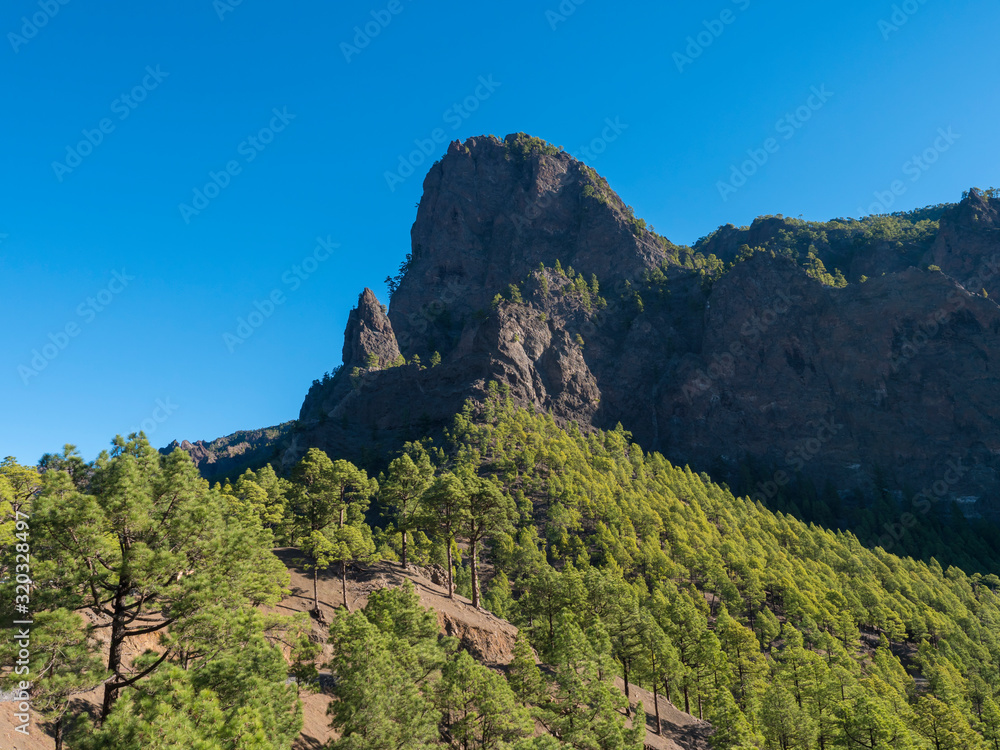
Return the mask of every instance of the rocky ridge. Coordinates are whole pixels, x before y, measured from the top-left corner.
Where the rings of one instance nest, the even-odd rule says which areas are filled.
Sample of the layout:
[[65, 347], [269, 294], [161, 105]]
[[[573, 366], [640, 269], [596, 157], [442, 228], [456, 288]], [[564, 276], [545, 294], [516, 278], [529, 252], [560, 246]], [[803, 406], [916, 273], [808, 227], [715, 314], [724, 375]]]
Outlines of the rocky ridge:
[[925, 489], [931, 502], [956, 501], [968, 516], [1000, 519], [1000, 408], [997, 404], [1000, 309], [993, 300], [1000, 291], [1000, 200], [973, 190], [958, 205], [941, 208], [911, 237], [845, 235], [820, 245], [816, 256], [844, 271], [851, 283], [839, 288], [821, 283], [779, 248], [798, 225], [781, 217], [767, 217], [748, 228], [724, 227], [692, 249], [676, 246], [650, 231], [592, 170], [551, 146], [522, 135], [455, 142], [427, 176], [412, 235], [412, 252], [386, 311], [367, 288], [347, 323], [342, 367], [330, 381], [315, 383], [305, 399], [296, 425], [275, 441], [276, 454], [287, 467], [311, 446], [371, 464], [408, 440], [442, 429], [467, 399], [481, 397], [492, 380], [508, 386], [514, 399], [586, 429], [625, 426], [642, 445], [766, 500], [791, 483], [807, 481], [817, 492], [863, 500], [883, 490], [911, 498]]

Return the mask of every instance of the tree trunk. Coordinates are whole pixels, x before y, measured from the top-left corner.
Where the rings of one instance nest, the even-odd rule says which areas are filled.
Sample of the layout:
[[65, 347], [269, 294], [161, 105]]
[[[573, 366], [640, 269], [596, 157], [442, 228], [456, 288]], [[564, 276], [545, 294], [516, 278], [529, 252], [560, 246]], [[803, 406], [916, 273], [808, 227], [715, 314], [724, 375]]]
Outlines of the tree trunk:
[[624, 689], [626, 700], [626, 716], [631, 717], [632, 713], [631, 706], [630, 695], [629, 671], [625, 661], [622, 662], [623, 672]]
[[477, 542], [474, 540], [470, 540], [471, 544], [470, 556], [471, 572], [472, 598], [472, 606], [477, 609], [479, 608], [479, 587], [477, 561]]
[[341, 560], [341, 567], [342, 593], [345, 609], [350, 612], [347, 593], [346, 574], [346, 567], [347, 563], [346, 560]]
[[453, 600], [454, 596], [453, 566], [451, 540], [449, 538], [447, 545], [447, 561], [448, 569], [447, 574], [448, 598]]
[[105, 687], [100, 720], [101, 724], [106, 719], [118, 697], [120, 688], [111, 687], [120, 677], [123, 645], [126, 627], [125, 620], [125, 598], [128, 591], [131, 587], [131, 582], [126, 579], [121, 579], [115, 595], [114, 612], [112, 619], [108, 664], [108, 671], [112, 673], [110, 681], [106, 682]]
[[653, 690], [655, 710], [656, 726], [656, 732], [659, 736], [662, 734], [660, 712], [658, 700], [657, 686], [657, 682], [654, 678], [653, 683]]
[[62, 750], [63, 746], [63, 718], [61, 717], [54, 722], [54, 728], [55, 750]]
[[318, 616], [319, 611], [318, 598], [318, 565], [314, 559], [313, 570], [313, 578], [314, 600], [314, 610]]
[[407, 566], [407, 531], [403, 529], [402, 536], [402, 542], [401, 565], [404, 570]]
[[685, 684], [683, 689], [685, 712], [686, 713], [690, 714], [690, 706], [688, 690], [688, 686]]

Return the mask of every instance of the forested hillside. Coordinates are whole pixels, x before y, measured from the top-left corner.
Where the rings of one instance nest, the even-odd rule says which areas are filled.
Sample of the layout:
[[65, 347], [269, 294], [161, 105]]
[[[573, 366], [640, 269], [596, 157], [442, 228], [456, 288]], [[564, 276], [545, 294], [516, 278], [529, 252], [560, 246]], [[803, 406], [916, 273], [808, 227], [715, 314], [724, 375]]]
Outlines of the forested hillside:
[[[678, 708], [712, 722], [714, 748], [975, 749], [1000, 748], [1000, 580], [865, 548], [850, 534], [834, 533], [767, 509], [635, 445], [623, 429], [586, 433], [515, 405], [502, 387], [491, 386], [487, 398], [459, 413], [444, 440], [409, 443], [378, 478], [313, 448], [285, 477], [268, 467], [211, 489], [182, 450], [161, 457], [140, 437], [116, 440], [113, 451], [87, 466], [71, 451], [46, 458], [40, 471], [7, 461], [0, 469], [4, 606], [18, 602], [18, 554], [31, 556], [31, 704], [67, 748], [289, 748], [301, 728], [298, 690], [318, 689], [315, 670], [329, 671], [334, 748], [642, 748], [644, 722], [626, 716], [626, 698], [611, 680], [666, 696]], [[308, 635], [321, 621], [272, 614], [288, 575], [270, 549], [279, 545], [299, 548], [305, 569], [325, 574], [330, 567], [346, 582], [352, 568], [378, 559], [445, 567], [460, 594], [520, 627], [513, 663], [501, 670], [486, 668], [443, 635], [406, 588], [374, 592], [363, 611], [341, 611], [329, 625], [328, 659]], [[91, 716], [76, 698], [96, 687], [102, 698]], [[12, 639], [4, 638], [3, 664], [17, 663]], [[650, 705], [649, 730], [662, 726]], [[24, 678], [6, 671], [6, 688]]]
[[343, 343], [331, 336], [328, 372], [312, 381], [295, 422], [254, 437], [239, 434], [192, 448], [205, 476], [212, 481], [272, 462], [287, 472], [313, 447], [378, 472], [405, 443], [442, 433], [467, 399], [482, 400], [490, 380], [507, 385], [515, 402], [586, 430], [625, 426], [639, 445], [803, 520], [853, 531], [864, 544], [989, 574], [1000, 559], [1000, 411], [997, 400], [1000, 335], [1000, 192], [971, 187], [959, 201], [906, 212], [817, 222], [779, 215], [762, 216], [747, 226], [725, 225], [688, 247], [655, 233], [592, 167], [538, 138], [517, 133], [456, 140], [426, 174], [407, 253], [387, 281], [388, 306], [366, 288], [348, 317]]

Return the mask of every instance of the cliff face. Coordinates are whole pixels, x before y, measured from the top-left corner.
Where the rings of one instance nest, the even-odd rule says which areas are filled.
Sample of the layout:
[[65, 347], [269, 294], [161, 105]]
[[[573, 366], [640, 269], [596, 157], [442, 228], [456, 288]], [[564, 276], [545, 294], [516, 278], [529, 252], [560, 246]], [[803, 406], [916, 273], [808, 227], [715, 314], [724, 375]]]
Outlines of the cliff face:
[[669, 417], [669, 431], [660, 442], [667, 455], [737, 477], [741, 461], [750, 458], [770, 471], [750, 489], [768, 499], [800, 473], [820, 489], [828, 483], [842, 494], [853, 489], [868, 497], [885, 488], [909, 497], [931, 488], [934, 500], [959, 499], [968, 514], [996, 516], [997, 509], [990, 499], [997, 489], [1000, 448], [1000, 409], [996, 401], [1000, 355], [1000, 308], [990, 300], [970, 293], [944, 273], [911, 269], [840, 289], [822, 286], [790, 264], [757, 258], [739, 265], [713, 288], [705, 316], [705, 332], [699, 353], [688, 356], [658, 406]]
[[469, 315], [489, 310], [492, 298], [512, 283], [520, 282], [542, 262], [551, 267], [557, 259], [588, 277], [593, 273], [605, 283], [640, 277], [644, 271], [659, 265], [665, 258], [664, 246], [632, 217], [630, 211], [597, 174], [562, 151], [529, 150], [539, 142], [521, 134], [501, 141], [491, 136], [451, 143], [447, 155], [431, 168], [424, 182], [424, 192], [411, 233], [412, 259], [390, 305], [390, 316], [404, 354], [424, 356], [436, 351], [446, 354], [457, 344]]
[[[446, 156], [429, 171], [412, 234], [412, 257], [386, 312], [368, 289], [348, 321], [343, 354], [345, 365], [331, 381], [314, 384], [303, 404], [298, 424], [277, 446], [287, 467], [313, 445], [364, 462], [447, 425], [466, 399], [482, 397], [492, 379], [507, 385], [516, 400], [587, 427], [610, 428], [621, 422], [642, 445], [767, 500], [787, 485], [804, 479], [829, 494], [870, 498], [883, 491], [911, 497], [925, 488], [931, 501], [958, 500], [967, 515], [1000, 518], [1000, 407], [994, 399], [1000, 385], [1000, 309], [997, 305], [998, 202], [974, 192], [958, 205], [939, 211], [923, 229], [904, 238], [847, 232], [819, 238], [815, 255], [855, 282], [841, 288], [821, 284], [792, 259], [764, 251], [713, 277], [696, 268], [690, 252], [650, 233], [596, 173], [563, 153], [520, 134], [501, 141], [489, 136], [452, 144]], [[803, 225], [770, 216], [747, 228], [723, 227], [695, 249], [731, 262], [744, 245], [774, 247]]]
[[974, 190], [962, 202], [948, 209], [941, 217], [940, 227], [930, 254], [930, 263], [938, 265], [942, 270], [959, 280], [974, 294], [986, 289], [990, 298], [1000, 299], [1000, 204], [1000, 200], [990, 199]]

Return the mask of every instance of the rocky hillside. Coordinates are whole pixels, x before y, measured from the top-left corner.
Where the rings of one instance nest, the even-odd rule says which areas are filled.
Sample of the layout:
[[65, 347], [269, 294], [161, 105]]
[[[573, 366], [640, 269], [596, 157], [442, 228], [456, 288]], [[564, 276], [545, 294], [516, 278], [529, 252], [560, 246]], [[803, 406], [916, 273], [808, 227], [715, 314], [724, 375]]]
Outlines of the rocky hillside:
[[996, 400], [1000, 353], [999, 200], [973, 190], [960, 203], [902, 215], [816, 224], [778, 217], [761, 218], [750, 227], [725, 226], [691, 248], [679, 247], [649, 230], [594, 171], [552, 146], [522, 135], [455, 142], [428, 174], [412, 234], [412, 252], [397, 278], [387, 311], [367, 288], [348, 321], [340, 371], [309, 389], [296, 424], [272, 446], [287, 466], [314, 444], [334, 454], [372, 463], [399, 444], [445, 427], [467, 398], [483, 396], [491, 380], [508, 386], [516, 400], [586, 428], [624, 425], [640, 444], [768, 500], [795, 485], [835, 501], [923, 495], [912, 506], [956, 500], [967, 516], [1000, 520], [1000, 408]]
[[286, 447], [285, 439], [296, 423], [290, 421], [277, 426], [261, 429], [239, 431], [230, 435], [218, 438], [209, 442], [202, 440], [191, 442], [187, 440], [173, 441], [160, 452], [167, 454], [178, 448], [187, 451], [198, 465], [203, 475], [208, 479], [213, 480], [241, 473], [247, 468], [255, 468], [280, 459]]

